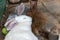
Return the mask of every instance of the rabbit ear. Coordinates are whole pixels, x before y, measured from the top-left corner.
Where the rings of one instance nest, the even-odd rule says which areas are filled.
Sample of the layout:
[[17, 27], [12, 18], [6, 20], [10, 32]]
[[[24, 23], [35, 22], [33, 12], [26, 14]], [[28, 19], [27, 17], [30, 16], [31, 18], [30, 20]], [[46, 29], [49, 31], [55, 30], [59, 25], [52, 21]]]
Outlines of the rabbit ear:
[[6, 26], [15, 19], [10, 19], [12, 20], [7, 21], [4, 26]]
[[8, 31], [12, 29], [15, 25], [17, 22], [16, 23], [15, 19], [10, 19], [12, 20], [7, 21], [4, 26], [6, 27]]
[[25, 6], [22, 2], [20, 5], [16, 7], [16, 12], [17, 10], [18, 15], [20, 15], [24, 12]]

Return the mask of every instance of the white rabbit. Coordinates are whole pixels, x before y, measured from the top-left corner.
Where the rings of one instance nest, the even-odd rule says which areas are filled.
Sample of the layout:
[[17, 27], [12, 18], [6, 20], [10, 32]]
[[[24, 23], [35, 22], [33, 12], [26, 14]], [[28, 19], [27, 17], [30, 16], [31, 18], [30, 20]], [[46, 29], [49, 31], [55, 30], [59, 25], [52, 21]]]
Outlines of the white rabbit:
[[6, 36], [4, 40], [38, 40], [38, 39], [33, 33], [31, 27], [32, 22], [32, 18], [28, 16], [24, 15], [20, 15], [22, 16], [15, 17], [15, 21], [13, 22], [17, 22], [17, 23], [14, 28], [11, 29], [11, 30]]
[[[24, 11], [25, 14], [24, 9], [25, 11], [25, 7], [24, 3], [19, 4], [21, 5], [16, 6], [15, 13], [9, 15], [9, 16], [5, 24], [3, 25], [6, 27], [7, 31], [10, 31], [14, 26], [16, 22], [14, 22], [14, 18], [19, 15], [22, 15]], [[12, 23], [12, 21], [13, 21], [13, 22]]]

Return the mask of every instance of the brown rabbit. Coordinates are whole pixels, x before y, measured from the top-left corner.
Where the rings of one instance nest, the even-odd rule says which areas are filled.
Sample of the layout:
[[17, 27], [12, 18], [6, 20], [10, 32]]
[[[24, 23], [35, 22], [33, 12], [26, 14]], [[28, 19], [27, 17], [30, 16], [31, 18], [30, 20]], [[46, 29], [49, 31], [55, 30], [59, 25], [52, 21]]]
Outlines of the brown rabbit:
[[[28, 10], [27, 15], [32, 17], [32, 32], [36, 35], [40, 37], [41, 36], [45, 37], [49, 34], [43, 30], [45, 29], [43, 29], [46, 22], [46, 18], [42, 13], [37, 10], [37, 1], [39, 0], [33, 0], [31, 1], [30, 2], [30, 7], [31, 5], [29, 12]], [[33, 4], [33, 2], [34, 2], [34, 3]], [[44, 40], [45, 40], [45, 39], [44, 38]]]

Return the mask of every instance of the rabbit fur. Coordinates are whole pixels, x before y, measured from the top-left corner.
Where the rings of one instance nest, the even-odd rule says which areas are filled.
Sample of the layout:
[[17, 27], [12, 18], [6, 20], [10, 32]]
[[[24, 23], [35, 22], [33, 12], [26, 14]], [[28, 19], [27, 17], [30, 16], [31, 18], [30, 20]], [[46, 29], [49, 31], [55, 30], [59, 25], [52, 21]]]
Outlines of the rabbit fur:
[[44, 29], [44, 26], [46, 22], [46, 18], [45, 17], [42, 13], [37, 11], [37, 9], [32, 10], [34, 9], [30, 10], [26, 15], [30, 16], [31, 18], [32, 16], [32, 29], [33, 33], [37, 36], [43, 35], [44, 36], [45, 34], [45, 38], [48, 34], [48, 32], [46, 36], [45, 32], [46, 33]]
[[60, 40], [60, 33], [59, 35], [59, 39], [57, 40]]
[[[40, 38], [40, 36], [43, 37], [43, 39], [42, 40], [44, 40], [48, 38], [48, 32], [45, 31], [44, 26], [46, 23], [47, 19], [46, 19], [45, 15], [38, 11], [38, 9], [37, 9], [37, 0], [35, 4], [32, 4], [33, 6], [31, 6], [30, 10], [27, 12], [27, 14], [25, 14], [29, 16], [32, 17], [32, 30], [34, 34], [35, 34], [37, 37]], [[44, 38], [46, 38], [44, 39]], [[41, 40], [39, 39], [39, 40]], [[31, 3], [30, 3], [31, 4]]]
[[32, 19], [31, 17], [24, 15], [20, 15], [22, 16], [15, 17], [15, 20], [17, 23], [14, 28], [11, 29], [11, 30], [6, 36], [4, 40], [38, 40], [38, 38], [33, 34], [31, 29]]
[[[25, 7], [24, 3], [19, 4], [18, 6], [16, 6], [15, 10], [16, 11], [9, 15], [9, 16], [7, 20], [4, 25], [6, 27], [7, 31], [9, 31], [13, 28], [15, 24], [14, 25], [15, 21], [14, 23], [14, 18], [19, 15], [22, 15], [23, 11], [24, 13]], [[12, 23], [12, 21], [13, 21], [13, 22]]]

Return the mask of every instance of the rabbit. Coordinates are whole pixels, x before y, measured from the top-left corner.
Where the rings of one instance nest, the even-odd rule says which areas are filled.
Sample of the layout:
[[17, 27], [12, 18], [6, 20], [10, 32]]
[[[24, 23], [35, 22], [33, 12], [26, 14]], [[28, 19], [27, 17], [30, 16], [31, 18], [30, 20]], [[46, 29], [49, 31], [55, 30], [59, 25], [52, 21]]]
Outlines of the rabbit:
[[[39, 0], [32, 0], [34, 1], [30, 1], [30, 5], [31, 5], [30, 9], [27, 13], [26, 15], [32, 17], [32, 31], [39, 39], [40, 40], [45, 40], [46, 39], [47, 40], [48, 36], [48, 32], [45, 31], [44, 26], [45, 25], [47, 20], [45, 16], [45, 15], [38, 11], [37, 6], [37, 1]], [[33, 4], [33, 2], [34, 2], [34, 3]]]
[[32, 22], [32, 18], [26, 15], [21, 15], [16, 17], [15, 16], [14, 22], [18, 22], [15, 24], [15, 27], [11, 29], [7, 35], [6, 36], [4, 40], [38, 40], [38, 38], [32, 33], [31, 26]]
[[[41, 35], [46, 37], [48, 35], [48, 33], [46, 31], [45, 33], [44, 25], [46, 24], [46, 20], [45, 16], [41, 13], [34, 9], [35, 10], [32, 10], [26, 13], [28, 14], [25, 14], [31, 17], [32, 17], [32, 31], [36, 36], [40, 36]], [[47, 33], [47, 35], [45, 34], [46, 33]]]
[[[25, 7], [24, 3], [21, 3], [21, 4], [17, 6], [13, 9], [15, 9], [15, 12], [14, 13], [10, 13], [10, 14], [7, 20], [4, 25], [6, 27], [7, 31], [9, 31], [14, 27], [15, 23], [13, 22], [13, 24], [10, 24], [12, 23], [10, 22], [15, 20], [13, 19], [17, 16], [22, 15], [25, 9]], [[11, 5], [10, 6], [13, 8]]]

